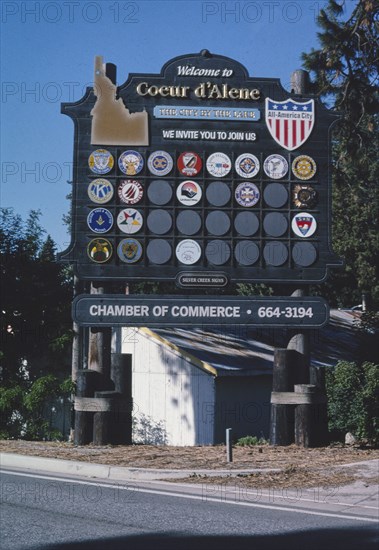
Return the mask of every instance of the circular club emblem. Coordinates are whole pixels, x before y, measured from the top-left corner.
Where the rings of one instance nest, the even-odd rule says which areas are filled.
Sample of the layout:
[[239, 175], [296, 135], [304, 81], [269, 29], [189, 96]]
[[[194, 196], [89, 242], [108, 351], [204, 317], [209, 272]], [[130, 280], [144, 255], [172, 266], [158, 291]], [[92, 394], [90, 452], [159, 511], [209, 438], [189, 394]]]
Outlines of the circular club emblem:
[[114, 194], [114, 190], [112, 184], [108, 180], [104, 179], [96, 179], [91, 182], [88, 187], [88, 195], [91, 201], [98, 204], [104, 204], [110, 201]]
[[187, 180], [181, 183], [180, 183], [178, 187], [176, 192], [177, 198], [182, 205], [191, 206], [197, 204], [200, 200], [202, 196], [202, 190], [199, 185], [195, 182], [191, 180]]
[[207, 160], [206, 165], [208, 171], [212, 176], [219, 177], [223, 177], [227, 175], [230, 171], [232, 167], [231, 161], [229, 157], [225, 154], [220, 152], [217, 152], [210, 155]]
[[147, 164], [148, 164], [149, 171], [153, 174], [157, 176], [164, 176], [168, 174], [172, 170], [173, 166], [173, 160], [171, 156], [167, 152], [163, 151], [156, 151], [149, 156]]
[[114, 159], [111, 153], [104, 149], [98, 149], [93, 152], [89, 157], [88, 162], [91, 171], [97, 174], [105, 174], [111, 171], [114, 165]]
[[257, 157], [249, 153], [245, 153], [237, 157], [235, 164], [235, 169], [237, 173], [240, 177], [247, 178], [251, 178], [255, 176], [259, 172], [260, 166], [259, 161]]
[[305, 238], [312, 236], [315, 232], [317, 227], [317, 223], [313, 215], [306, 212], [302, 212], [295, 215], [292, 221], [292, 229], [295, 234], [300, 237]]
[[177, 162], [177, 166], [180, 173], [185, 176], [194, 176], [198, 174], [201, 170], [202, 166], [202, 161], [199, 155], [195, 153], [191, 152], [185, 152], [180, 154]]
[[235, 196], [236, 200], [241, 206], [248, 207], [254, 206], [259, 201], [260, 197], [260, 192], [258, 188], [254, 183], [244, 182], [239, 184], [235, 190]]
[[110, 211], [104, 208], [96, 208], [89, 213], [87, 217], [87, 225], [93, 232], [101, 234], [109, 231], [113, 224], [113, 216]]
[[121, 211], [118, 215], [117, 220], [117, 224], [120, 230], [124, 233], [129, 234], [133, 234], [139, 231], [143, 224], [143, 218], [139, 211], [129, 208]]
[[112, 254], [112, 246], [110, 242], [106, 239], [100, 238], [92, 239], [87, 246], [87, 254], [91, 260], [97, 263], [105, 263], [111, 258]]
[[282, 156], [277, 154], [274, 154], [269, 156], [265, 159], [263, 168], [265, 173], [269, 178], [274, 179], [279, 179], [285, 176], [288, 172], [288, 163], [286, 159]]
[[122, 180], [118, 188], [118, 194], [121, 201], [127, 204], [132, 205], [138, 203], [141, 199], [143, 195], [143, 190], [142, 186], [138, 181], [134, 180]]
[[195, 241], [190, 239], [187, 239], [180, 242], [179, 243], [176, 248], [176, 256], [179, 261], [184, 264], [189, 265], [195, 264], [199, 260], [201, 256], [201, 248], [199, 244]]
[[120, 155], [118, 162], [119, 167], [122, 172], [127, 175], [135, 175], [141, 172], [144, 165], [144, 161], [142, 156], [137, 152], [133, 150], [127, 150]]
[[315, 161], [309, 156], [305, 155], [300, 155], [293, 160], [292, 167], [292, 171], [295, 176], [299, 179], [304, 180], [308, 180], [312, 178], [315, 174], [317, 169]]
[[317, 193], [312, 186], [305, 184], [299, 184], [294, 187], [293, 192], [293, 201], [296, 207], [301, 208], [309, 207], [312, 208], [316, 204], [317, 200]]
[[139, 241], [135, 239], [131, 238], [126, 238], [119, 242], [117, 249], [117, 253], [120, 260], [126, 263], [135, 263], [141, 258], [142, 254], [142, 247]]

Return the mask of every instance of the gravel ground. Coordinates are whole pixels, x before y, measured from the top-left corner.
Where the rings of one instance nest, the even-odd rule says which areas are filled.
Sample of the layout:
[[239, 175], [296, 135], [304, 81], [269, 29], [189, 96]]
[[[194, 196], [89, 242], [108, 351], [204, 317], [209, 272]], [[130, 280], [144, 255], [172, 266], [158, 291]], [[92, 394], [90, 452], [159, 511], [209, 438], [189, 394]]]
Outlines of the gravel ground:
[[[196, 470], [241, 469], [260, 469], [279, 468], [281, 472], [266, 472], [240, 475], [232, 478], [234, 483], [242, 479], [245, 486], [256, 487], [312, 487], [318, 485], [344, 485], [362, 478], [358, 468], [343, 469], [341, 465], [370, 460], [379, 459], [379, 450], [362, 448], [358, 446], [348, 446], [338, 445], [314, 449], [304, 449], [293, 445], [286, 447], [273, 447], [266, 445], [247, 447], [233, 447], [233, 463], [226, 463], [225, 446], [176, 447], [145, 445], [117, 446], [75, 446], [69, 443], [57, 442], [38, 442], [1, 440], [0, 451], [28, 455], [138, 468], [171, 469], [194, 470], [191, 476], [181, 481], [219, 483], [221, 478], [226, 483], [225, 478], [196, 473]], [[378, 476], [363, 479], [366, 484], [378, 483]]]

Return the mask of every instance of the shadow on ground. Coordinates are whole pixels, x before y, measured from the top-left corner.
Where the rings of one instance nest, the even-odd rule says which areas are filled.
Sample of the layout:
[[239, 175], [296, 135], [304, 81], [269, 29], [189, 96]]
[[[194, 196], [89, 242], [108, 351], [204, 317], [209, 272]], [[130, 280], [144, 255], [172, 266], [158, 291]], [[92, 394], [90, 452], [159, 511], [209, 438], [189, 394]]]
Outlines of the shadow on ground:
[[92, 540], [39, 547], [39, 550], [103, 550], [107, 548], [114, 550], [229, 550], [305, 550], [354, 550], [361, 548], [368, 550], [379, 548], [379, 531], [371, 527], [356, 527], [358, 528], [312, 530], [285, 534], [262, 536], [232, 536], [228, 537], [208, 536], [189, 536], [177, 534], [158, 535], [146, 535]]

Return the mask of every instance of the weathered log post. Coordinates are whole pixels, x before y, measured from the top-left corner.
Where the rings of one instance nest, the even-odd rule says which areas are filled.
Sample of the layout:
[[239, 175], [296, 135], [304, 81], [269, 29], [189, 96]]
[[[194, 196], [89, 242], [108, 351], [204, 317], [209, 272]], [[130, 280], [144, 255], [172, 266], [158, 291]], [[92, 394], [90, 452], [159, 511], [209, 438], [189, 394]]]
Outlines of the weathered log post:
[[[293, 406], [288, 405], [272, 394], [271, 403], [270, 436], [270, 444], [276, 446], [282, 445], [284, 446], [289, 445], [294, 442], [294, 413]], [[273, 393], [289, 392], [293, 390], [296, 359], [296, 351], [278, 348], [274, 350], [273, 377], [273, 384], [272, 389]]]
[[93, 426], [93, 444], [100, 446], [114, 443], [112, 435], [112, 428], [114, 417], [114, 412], [116, 407], [116, 403], [120, 396], [116, 391], [96, 391], [94, 404], [98, 410], [94, 413]]
[[112, 353], [111, 360], [111, 379], [114, 385], [115, 391], [121, 397], [115, 401], [115, 408], [113, 412], [112, 429], [112, 443], [117, 444], [123, 444], [130, 445], [132, 442], [132, 418], [133, 410], [132, 387], [132, 354]]
[[300, 446], [305, 447], [315, 447], [319, 445], [320, 438], [317, 423], [317, 417], [315, 413], [319, 405], [326, 402], [325, 396], [318, 393], [316, 385], [308, 384], [294, 385], [294, 395], [297, 402], [295, 409], [295, 443]]
[[86, 369], [79, 369], [77, 372], [76, 394], [74, 407], [75, 409], [75, 420], [74, 441], [76, 445], [83, 445], [91, 443], [93, 438], [93, 419], [94, 413], [93, 400], [96, 390], [100, 389], [102, 382], [102, 377], [97, 371]]
[[328, 426], [328, 417], [327, 402], [325, 378], [325, 367], [317, 367], [311, 366], [310, 371], [310, 384], [316, 385], [317, 392], [320, 397], [319, 403], [315, 405], [313, 410], [315, 430], [313, 441], [315, 446], [325, 446], [329, 444], [330, 440]]
[[[78, 372], [81, 366], [83, 358], [82, 357], [83, 331], [77, 323], [73, 321], [72, 329], [73, 333], [72, 347], [71, 378], [72, 382], [76, 385], [77, 382]], [[75, 396], [74, 392], [71, 396], [71, 402], [70, 427], [69, 441], [72, 442], [75, 440], [75, 413], [74, 406]], [[84, 285], [79, 279], [78, 277], [74, 276], [73, 293], [73, 298], [79, 295]]]

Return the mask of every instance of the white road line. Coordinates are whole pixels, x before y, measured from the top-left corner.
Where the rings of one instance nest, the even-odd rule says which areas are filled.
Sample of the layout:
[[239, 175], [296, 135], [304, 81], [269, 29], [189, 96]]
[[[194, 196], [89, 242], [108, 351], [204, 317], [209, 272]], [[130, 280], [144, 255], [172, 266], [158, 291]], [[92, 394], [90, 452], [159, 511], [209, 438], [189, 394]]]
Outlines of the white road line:
[[3, 473], [10, 475], [55, 481], [82, 485], [99, 486], [106, 488], [115, 488], [119, 490], [130, 490], [131, 487], [138, 489], [138, 492], [150, 494], [196, 500], [200, 500], [204, 502], [210, 502], [237, 505], [265, 509], [299, 513], [310, 515], [352, 520], [357, 521], [361, 521], [373, 523], [377, 523], [376, 518], [371, 518], [348, 515], [337, 514], [329, 512], [319, 512], [290, 507], [259, 504], [254, 503], [229, 500], [221, 500], [217, 498], [183, 494], [167, 491], [163, 491], [152, 489], [146, 489], [133, 485], [124, 487], [114, 483], [112, 484], [99, 481], [85, 481], [74, 479], [49, 476], [37, 475], [26, 473], [21, 473], [3, 469]]
[[[317, 500], [309, 498], [301, 497], [295, 498], [287, 497], [283, 497], [277, 496], [277, 498], [281, 498], [286, 499], [290, 501], [293, 500], [297, 502], [310, 502], [316, 504], [320, 504], [340, 506], [365, 508], [366, 509], [378, 510], [378, 506], [374, 506], [362, 505], [358, 503], [329, 502], [321, 499]], [[185, 487], [190, 487], [188, 486], [196, 487], [196, 484], [176, 483], [176, 486]], [[274, 496], [269, 493], [260, 493], [258, 497], [271, 498]], [[240, 491], [234, 490], [233, 492], [233, 486], [230, 486], [230, 491], [228, 486], [227, 488], [227, 492], [232, 494], [236, 494]], [[243, 492], [247, 495], [255, 496], [257, 494], [255, 492], [247, 490]], [[165, 484], [168, 482], [154, 481], [152, 483], [160, 483]], [[291, 487], [287, 490], [291, 491]], [[210, 488], [213, 485], [209, 484]], [[366, 497], [364, 500], [371, 497]], [[222, 485], [222, 481], [220, 484]]]

